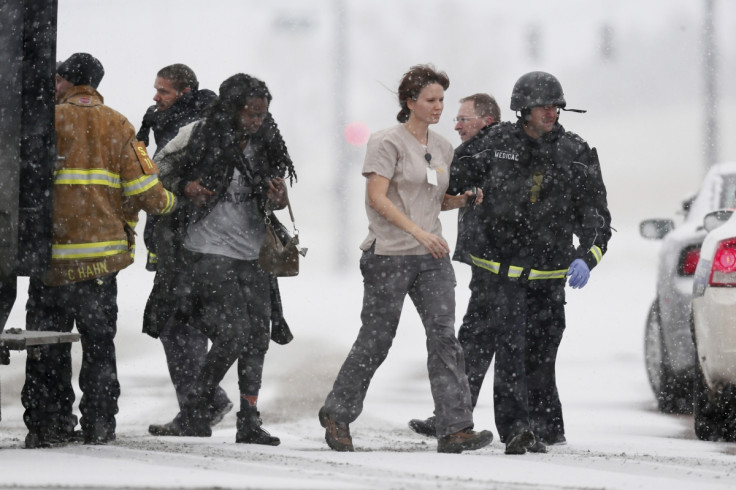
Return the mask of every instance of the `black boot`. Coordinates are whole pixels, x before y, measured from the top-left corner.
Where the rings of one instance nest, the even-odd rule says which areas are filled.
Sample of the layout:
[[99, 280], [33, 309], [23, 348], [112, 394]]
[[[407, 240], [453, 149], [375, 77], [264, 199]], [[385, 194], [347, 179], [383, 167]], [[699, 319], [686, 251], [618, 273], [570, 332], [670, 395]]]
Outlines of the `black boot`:
[[541, 453], [546, 452], [546, 448], [543, 444], [538, 445], [535, 437], [532, 431], [528, 428], [520, 428], [509, 436], [506, 443], [505, 454], [510, 455], [524, 455], [527, 451]]
[[181, 422], [183, 418], [182, 412], [179, 412], [172, 421], [164, 424], [151, 424], [148, 429], [149, 433], [156, 436], [183, 436], [183, 430], [181, 426]]
[[25, 449], [50, 448], [59, 442], [56, 434], [46, 428], [36, 428], [29, 430], [29, 431], [25, 439]]
[[203, 397], [190, 393], [185, 402], [178, 425], [182, 432], [177, 435], [192, 437], [210, 437], [212, 433], [209, 421], [209, 404], [206, 397]]
[[276, 446], [280, 444], [280, 439], [271, 435], [261, 427], [262, 423], [259, 412], [254, 407], [239, 411], [237, 417], [237, 424], [236, 443], [241, 443], [258, 444]]
[[409, 421], [409, 427], [416, 433], [430, 437], [436, 437], [436, 429], [435, 418], [436, 417], [432, 416], [426, 419], [413, 419]]
[[116, 426], [115, 416], [107, 417], [92, 421], [85, 416], [83, 416], [81, 421], [83, 442], [88, 445], [104, 445], [115, 440], [116, 438], [115, 430]]

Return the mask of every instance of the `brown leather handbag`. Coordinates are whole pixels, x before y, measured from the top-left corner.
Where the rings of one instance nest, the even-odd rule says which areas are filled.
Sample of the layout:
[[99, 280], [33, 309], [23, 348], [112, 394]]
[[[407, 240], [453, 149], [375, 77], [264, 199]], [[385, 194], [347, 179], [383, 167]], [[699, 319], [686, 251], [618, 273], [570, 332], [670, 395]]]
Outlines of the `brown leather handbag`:
[[291, 203], [286, 195], [287, 203], [293, 228], [293, 236], [288, 230], [271, 212], [267, 200], [265, 211], [265, 234], [259, 254], [259, 265], [263, 270], [276, 277], [289, 277], [299, 275], [299, 254], [306, 256], [306, 249], [302, 249], [299, 244], [299, 233], [296, 227]]

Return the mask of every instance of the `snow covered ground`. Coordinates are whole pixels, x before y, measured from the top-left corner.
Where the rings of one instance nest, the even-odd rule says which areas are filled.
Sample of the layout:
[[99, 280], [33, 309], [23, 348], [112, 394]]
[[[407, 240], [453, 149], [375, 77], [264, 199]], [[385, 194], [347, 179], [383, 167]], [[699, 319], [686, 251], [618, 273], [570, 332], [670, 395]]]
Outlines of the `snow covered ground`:
[[[339, 183], [347, 200], [335, 202], [334, 106], [343, 101], [334, 95], [333, 0], [263, 2], [255, 0], [129, 0], [125, 1], [65, 0], [59, 4], [59, 59], [86, 50], [101, 58], [107, 73], [100, 87], [106, 101], [137, 125], [151, 100], [154, 73], [164, 65], [182, 61], [196, 69], [203, 87], [216, 89], [224, 78], [242, 70], [265, 79], [274, 94], [273, 109], [301, 177], [292, 195], [303, 244], [311, 249], [299, 277], [282, 280], [282, 297], [295, 340], [287, 346], [271, 345], [259, 404], [266, 428], [283, 440], [278, 448], [235, 444], [235, 415], [231, 412], [208, 439], [155, 438], [147, 434], [148, 424], [167, 422], [178, 410], [160, 343], [140, 333], [142, 311], [153, 279], [140, 261], [119, 275], [118, 365], [122, 389], [116, 442], [104, 447], [76, 445], [44, 450], [23, 450], [24, 428], [20, 403], [25, 353], [12, 352], [10, 366], [0, 366], [2, 417], [0, 424], [0, 488], [128, 488], [489, 489], [593, 488], [598, 489], [691, 489], [732, 488], [736, 469], [736, 444], [701, 442], [694, 437], [692, 417], [659, 414], [645, 376], [642, 345], [644, 321], [654, 294], [657, 245], [636, 236], [637, 220], [669, 213], [695, 187], [702, 173], [699, 33], [702, 5], [691, 0], [594, 2], [573, 0], [510, 2], [499, 0], [424, 0], [348, 2], [348, 56], [344, 114], [346, 121], [365, 121], [373, 131], [394, 123], [396, 79], [412, 64], [430, 61], [449, 73], [453, 80], [439, 132], [458, 144], [451, 122], [460, 96], [490, 90], [502, 104], [504, 120], [513, 118], [506, 104], [514, 81], [527, 70], [542, 69], [560, 76], [571, 106], [590, 109], [585, 116], [565, 114], [563, 124], [598, 147], [617, 234], [585, 289], [568, 292], [568, 325], [558, 358], [558, 378], [569, 442], [543, 455], [505, 456], [499, 441], [481, 450], [460, 455], [437, 455], [435, 441], [415, 435], [407, 426], [408, 419], [431, 415], [432, 405], [426, 371], [423, 331], [412, 304], [408, 303], [392, 352], [372, 383], [362, 416], [351, 426], [356, 453], [337, 453], [328, 449], [316, 415], [358, 330], [362, 288], [357, 262], [357, 245], [364, 236], [363, 181], [359, 174], [363, 148], [351, 149], [348, 176]], [[734, 134], [733, 30], [728, 27], [735, 6], [721, 0], [718, 5], [722, 51], [722, 135]], [[345, 207], [347, 220], [338, 223], [350, 264], [346, 272], [336, 272], [335, 208]], [[484, 388], [475, 415], [476, 427], [495, 431], [490, 385]], [[457, 318], [459, 322], [468, 300], [469, 269], [457, 264]], [[608, 60], [598, 56], [600, 28], [614, 26], [615, 58]], [[23, 326], [26, 281], [20, 280], [18, 301], [7, 326]], [[734, 160], [736, 139], [721, 138], [722, 160]], [[237, 399], [237, 378], [233, 369], [222, 384], [233, 399]], [[444, 216], [446, 239], [454, 245], [454, 212]], [[539, 56], [531, 56], [526, 40], [536, 32], [541, 36]]]
[[[273, 344], [268, 355], [260, 407], [266, 427], [283, 441], [279, 447], [234, 444], [235, 416], [231, 412], [208, 439], [148, 436], [147, 424], [167, 421], [176, 411], [175, 397], [169, 381], [160, 344], [140, 333], [140, 317], [152, 276], [138, 263], [120, 275], [119, 367], [122, 390], [116, 442], [106, 446], [73, 445], [45, 450], [23, 450], [24, 429], [19, 395], [23, 377], [24, 353], [12, 353], [11, 365], [0, 367], [3, 391], [0, 430], [0, 488], [397, 488], [490, 488], [521, 489], [534, 488], [679, 489], [732, 488], [736, 469], [736, 445], [698, 441], [693, 434], [692, 417], [659, 414], [646, 380], [642, 352], [643, 321], [653, 294], [657, 245], [632, 235], [616, 234], [610, 250], [584, 290], [568, 291], [568, 326], [558, 360], [558, 378], [566, 421], [568, 445], [552, 447], [546, 455], [506, 456], [498, 439], [482, 450], [456, 455], [436, 454], [436, 441], [413, 434], [407, 426], [408, 419], [430, 415], [432, 407], [426, 371], [423, 332], [414, 309], [408, 302], [393, 350], [377, 375], [368, 394], [363, 415], [351, 426], [356, 453], [337, 453], [327, 449], [316, 414], [357, 331], [362, 286], [357, 270], [345, 275], [323, 275], [320, 266], [305, 259], [301, 276], [282, 280], [286, 313], [296, 337], [287, 347]], [[490, 386], [485, 386], [475, 415], [476, 427], [494, 430]], [[467, 301], [468, 268], [458, 265], [458, 321]], [[237, 396], [237, 383], [233, 369], [222, 384], [234, 400]], [[22, 308], [15, 308], [8, 326], [22, 324]]]

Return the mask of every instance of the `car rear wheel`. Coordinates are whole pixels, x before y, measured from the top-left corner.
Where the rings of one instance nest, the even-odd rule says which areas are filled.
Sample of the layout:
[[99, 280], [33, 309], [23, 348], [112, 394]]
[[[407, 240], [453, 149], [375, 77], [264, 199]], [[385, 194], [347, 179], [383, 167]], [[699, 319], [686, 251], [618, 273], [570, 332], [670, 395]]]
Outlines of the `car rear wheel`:
[[693, 411], [694, 419], [694, 427], [696, 435], [700, 440], [715, 441], [723, 440], [731, 442], [736, 441], [736, 387], [731, 386], [717, 392], [709, 389], [706, 384], [702, 372], [699, 368], [694, 379], [694, 407]]
[[710, 441], [720, 440], [723, 436], [723, 420], [719, 410], [717, 401], [713, 399], [706, 386], [701, 370], [698, 368], [694, 381], [694, 407], [693, 411], [694, 419], [694, 428], [696, 436], [701, 440]]
[[678, 379], [672, 372], [667, 362], [667, 355], [662, 336], [663, 336], [659, 310], [658, 300], [655, 300], [650, 308], [645, 327], [645, 343], [644, 347], [646, 368], [649, 382], [657, 400], [659, 410], [665, 413], [692, 413], [692, 402], [691, 381], [689, 377], [685, 379]]

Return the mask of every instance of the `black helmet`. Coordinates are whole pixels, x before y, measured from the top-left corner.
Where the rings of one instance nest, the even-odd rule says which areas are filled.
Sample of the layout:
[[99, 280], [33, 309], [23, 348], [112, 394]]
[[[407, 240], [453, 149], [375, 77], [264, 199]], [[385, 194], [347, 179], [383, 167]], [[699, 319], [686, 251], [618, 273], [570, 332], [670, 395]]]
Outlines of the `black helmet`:
[[562, 87], [557, 78], [548, 73], [540, 71], [534, 71], [521, 76], [514, 85], [511, 98], [510, 110], [517, 111], [525, 109], [531, 109], [532, 107], [554, 105], [564, 109], [566, 103]]

